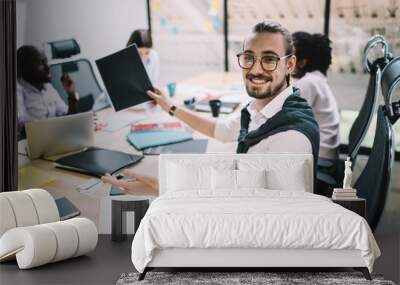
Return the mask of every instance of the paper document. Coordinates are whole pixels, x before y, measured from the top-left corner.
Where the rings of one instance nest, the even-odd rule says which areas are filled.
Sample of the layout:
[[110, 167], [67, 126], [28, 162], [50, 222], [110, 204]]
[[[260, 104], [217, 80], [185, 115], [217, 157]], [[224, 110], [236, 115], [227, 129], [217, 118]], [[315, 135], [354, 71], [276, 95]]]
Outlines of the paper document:
[[104, 131], [113, 132], [123, 128], [129, 125], [140, 121], [146, 118], [143, 116], [138, 116], [131, 114], [133, 113], [125, 112], [120, 112], [115, 114], [114, 114], [108, 122], [106, 127], [102, 129]]
[[44, 171], [36, 167], [30, 165], [22, 167], [18, 171], [18, 190], [23, 190], [33, 188], [42, 188], [56, 181], [56, 179]]

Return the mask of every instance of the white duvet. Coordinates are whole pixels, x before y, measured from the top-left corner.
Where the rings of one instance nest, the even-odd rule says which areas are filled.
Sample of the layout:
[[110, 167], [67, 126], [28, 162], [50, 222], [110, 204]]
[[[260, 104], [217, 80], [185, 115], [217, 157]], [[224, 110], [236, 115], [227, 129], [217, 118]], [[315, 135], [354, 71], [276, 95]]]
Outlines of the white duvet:
[[255, 190], [253, 191], [241, 191], [237, 194], [217, 197], [213, 196], [198, 196], [197, 192], [184, 191], [184, 196], [172, 193], [168, 193], [154, 200], [142, 221], [134, 238], [132, 246], [132, 262], [140, 273], [152, 259], [154, 249], [177, 248], [270, 248], [279, 249], [283, 248], [296, 249], [359, 249], [366, 265], [371, 272], [375, 258], [380, 257], [380, 251], [365, 219], [354, 213], [334, 203], [325, 197], [304, 192]]

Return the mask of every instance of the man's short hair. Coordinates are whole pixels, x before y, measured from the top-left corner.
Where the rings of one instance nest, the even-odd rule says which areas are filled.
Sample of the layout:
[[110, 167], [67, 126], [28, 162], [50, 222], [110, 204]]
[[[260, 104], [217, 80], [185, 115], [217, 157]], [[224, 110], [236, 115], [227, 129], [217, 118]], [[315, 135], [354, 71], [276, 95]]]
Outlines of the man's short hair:
[[294, 54], [295, 51], [292, 36], [290, 32], [284, 27], [280, 24], [276, 22], [272, 21], [264, 21], [255, 25], [252, 30], [253, 33], [280, 33], [283, 37], [285, 41], [286, 48], [286, 52], [285, 55], [292, 54]]

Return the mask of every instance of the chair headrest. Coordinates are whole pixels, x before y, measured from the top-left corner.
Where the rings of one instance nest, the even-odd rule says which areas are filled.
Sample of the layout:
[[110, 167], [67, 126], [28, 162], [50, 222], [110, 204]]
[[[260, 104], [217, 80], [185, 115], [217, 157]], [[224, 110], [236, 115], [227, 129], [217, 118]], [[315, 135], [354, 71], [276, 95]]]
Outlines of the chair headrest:
[[[371, 73], [371, 69], [372, 71], [375, 64], [375, 63], [379, 63], [379, 61], [376, 61], [383, 58], [384, 60], [388, 58], [389, 54], [388, 50], [388, 46], [385, 38], [381, 35], [373, 35], [368, 41], [364, 49], [363, 56], [363, 61], [366, 68], [369, 73]], [[372, 64], [368, 58], [369, 55], [372, 50], [376, 50], [380, 45], [380, 49], [383, 49], [383, 56], [374, 59], [373, 63]]]
[[385, 108], [388, 116], [390, 117], [394, 116], [397, 111], [395, 109], [397, 105], [396, 103], [392, 104], [392, 103], [396, 88], [400, 88], [400, 57], [398, 57], [393, 59], [386, 65], [382, 71], [381, 78], [381, 85], [382, 95], [384, 99], [385, 104]]
[[80, 47], [76, 40], [74, 39], [66, 39], [68, 40], [63, 40], [51, 42], [47, 43], [50, 45], [52, 54], [52, 59], [62, 59], [71, 57], [71, 56], [79, 54], [81, 52]]

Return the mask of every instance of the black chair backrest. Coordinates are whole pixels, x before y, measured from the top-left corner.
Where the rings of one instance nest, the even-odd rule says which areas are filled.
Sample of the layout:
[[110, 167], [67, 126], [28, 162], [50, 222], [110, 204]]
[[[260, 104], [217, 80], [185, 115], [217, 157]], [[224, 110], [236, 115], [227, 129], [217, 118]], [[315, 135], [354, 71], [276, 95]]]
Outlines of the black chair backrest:
[[89, 94], [85, 96], [81, 96], [79, 100], [79, 112], [86, 112], [92, 110], [94, 103], [93, 95]]
[[[391, 121], [393, 125], [394, 124], [393, 120], [396, 120], [400, 114], [396, 113], [399, 109], [392, 106], [392, 100], [395, 93], [396, 88], [400, 87], [400, 56], [393, 59], [386, 65], [382, 71], [381, 84], [382, 92], [384, 99], [386, 110]], [[393, 104], [398, 104], [397, 102]]]
[[379, 106], [377, 114], [377, 123], [373, 146], [367, 164], [353, 187], [357, 190], [358, 196], [367, 200], [367, 220], [372, 230], [375, 230], [383, 211], [389, 186], [391, 171], [394, 155], [392, 143], [392, 127], [390, 122], [384, 111], [384, 106]]
[[[349, 135], [349, 144], [348, 155], [353, 163], [353, 167], [361, 144], [367, 132], [374, 114], [377, 107], [380, 79], [381, 81], [381, 71], [387, 62], [389, 55], [388, 46], [384, 37], [380, 35], [376, 35], [371, 37], [364, 48], [363, 59], [365, 67], [370, 74], [370, 78], [367, 89], [364, 101], [358, 115], [351, 128]], [[378, 47], [383, 49], [383, 56], [371, 62], [368, 58], [370, 51], [375, 49]]]
[[68, 102], [68, 96], [63, 87], [60, 78], [64, 73], [68, 73], [70, 77], [74, 80], [75, 84], [76, 91], [78, 92], [82, 99], [87, 95], [91, 94], [93, 99], [96, 100], [103, 92], [97, 80], [93, 69], [91, 64], [87, 59], [83, 59], [76, 60], [60, 63], [50, 65], [51, 82], [54, 87], [58, 92], [65, 102]]
[[384, 50], [382, 51], [382, 50], [380, 51], [384, 54], [379, 57], [384, 59], [388, 58], [390, 53], [389, 52], [388, 45], [384, 36], [377, 34], [376, 34], [369, 39], [364, 49], [363, 54], [363, 59], [364, 65], [366, 69], [370, 74], [372, 72], [370, 71], [374, 68], [373, 63], [376, 59], [371, 62], [368, 57], [369, 56], [369, 52], [379, 46]]
[[81, 51], [79, 45], [75, 39], [69, 39], [67, 40], [62, 40], [48, 43], [50, 46], [52, 54], [52, 59], [62, 59], [71, 57], [71, 56], [79, 54]]
[[[389, 53], [388, 46], [384, 37], [380, 35], [375, 35], [369, 39], [364, 49], [364, 63], [365, 67], [370, 74], [370, 77], [365, 98], [357, 117], [350, 129], [349, 140], [349, 146], [348, 155], [353, 163], [354, 166], [358, 151], [371, 123], [372, 117], [374, 116], [378, 101], [381, 76], [381, 72], [388, 62], [392, 55]], [[381, 58], [376, 59], [371, 63], [368, 58], [369, 52], [378, 47], [383, 50], [383, 54]]]
[[350, 160], [354, 162], [358, 153], [361, 144], [367, 132], [373, 116], [375, 112], [377, 104], [379, 91], [379, 85], [381, 73], [379, 66], [376, 64], [371, 70], [370, 77], [364, 101], [358, 115], [351, 128], [349, 135], [349, 143], [348, 156], [352, 159]]

